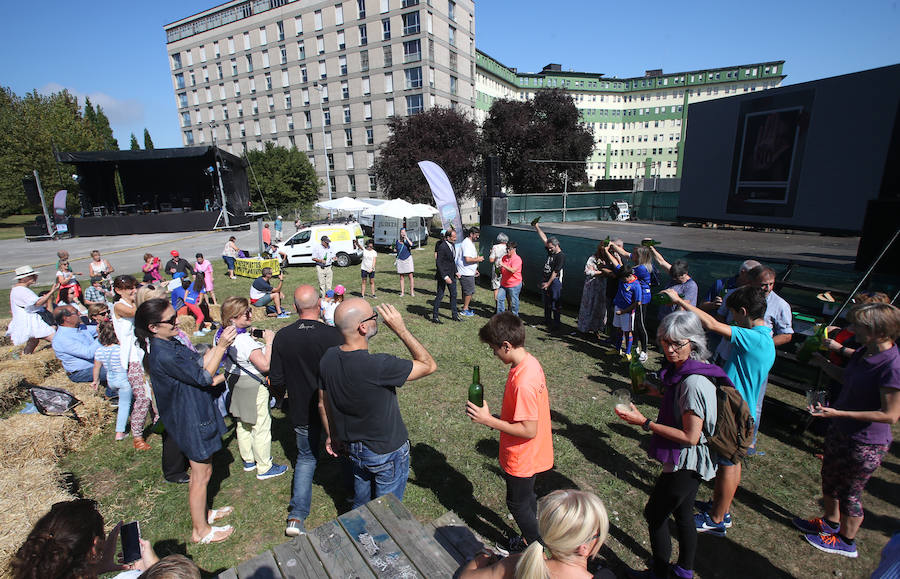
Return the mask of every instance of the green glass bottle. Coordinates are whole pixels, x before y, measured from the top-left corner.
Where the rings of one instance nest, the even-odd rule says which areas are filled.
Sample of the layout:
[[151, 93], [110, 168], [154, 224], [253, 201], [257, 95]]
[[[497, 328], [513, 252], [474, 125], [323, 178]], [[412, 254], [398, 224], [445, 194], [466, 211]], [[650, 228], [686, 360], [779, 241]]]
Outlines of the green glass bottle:
[[824, 341], [827, 337], [827, 328], [824, 323], [816, 326], [815, 332], [810, 336], [807, 337], [797, 352], [796, 356], [798, 362], [804, 363], [808, 363], [812, 357], [813, 353], [822, 348]]
[[469, 388], [468, 393], [468, 400], [477, 406], [482, 407], [484, 406], [483, 397], [483, 387], [480, 381], [480, 369], [478, 365], [474, 365], [472, 383]]
[[646, 247], [650, 247], [662, 244], [658, 241], [651, 239], [644, 239], [646, 240], [642, 240], [641, 245], [645, 246]]
[[[673, 303], [670, 297], [666, 293], [660, 292], [651, 296], [651, 304], [656, 305], [669, 305]], [[686, 297], [682, 294], [678, 294], [680, 298]]]
[[541, 216], [538, 216], [531, 220], [531, 226], [535, 226], [541, 219]]
[[608, 236], [603, 240], [602, 239], [600, 243], [603, 247], [607, 247], [610, 245], [611, 239], [610, 241], [610, 236]]
[[640, 360], [640, 348], [635, 348], [630, 356], [629, 373], [632, 385], [632, 391], [636, 394], [642, 393], [647, 389], [645, 384], [646, 380], [646, 371]]

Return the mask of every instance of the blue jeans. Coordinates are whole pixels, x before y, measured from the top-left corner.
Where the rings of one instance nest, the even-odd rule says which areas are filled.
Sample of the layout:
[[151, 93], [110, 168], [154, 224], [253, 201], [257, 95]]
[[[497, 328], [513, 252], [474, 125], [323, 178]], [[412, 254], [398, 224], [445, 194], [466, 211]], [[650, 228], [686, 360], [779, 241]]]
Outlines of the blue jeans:
[[754, 449], [756, 447], [757, 439], [761, 416], [761, 413], [766, 391], [767, 383], [765, 382], [761, 386], [756, 405], [755, 414], [755, 419], [753, 440], [751, 445]]
[[[392, 493], [402, 502], [409, 472], [410, 458], [410, 444], [407, 440], [401, 447], [394, 451], [384, 454], [377, 454], [373, 452], [361, 442], [353, 442], [349, 444], [349, 454], [352, 465], [354, 484], [354, 497], [352, 509], [355, 509], [366, 504], [372, 499]], [[374, 482], [374, 495], [371, 493]]]
[[109, 388], [118, 392], [118, 406], [116, 424], [116, 433], [125, 433], [133, 395], [131, 386], [126, 377], [123, 373], [123, 380], [110, 380], [108, 383]]
[[[93, 380], [93, 366], [71, 372], [67, 372], [67, 375], [70, 381], [77, 383], [91, 383]], [[107, 376], [107, 372], [105, 366], [100, 368], [99, 378], [100, 382], [106, 382]]]
[[554, 328], [560, 326], [561, 316], [561, 282], [557, 277], [543, 292], [544, 316], [545, 324]]
[[509, 299], [510, 306], [510, 310], [514, 315], [518, 316], [519, 310], [519, 297], [522, 287], [522, 283], [512, 287], [501, 287], [498, 292], [497, 299], [497, 311], [498, 313], [506, 311], [506, 300]]
[[290, 502], [288, 518], [294, 519], [305, 520], [309, 514], [311, 506], [311, 488], [318, 457], [321, 428], [318, 424], [306, 426], [294, 426], [298, 453], [294, 469], [292, 497]]
[[234, 271], [235, 267], [235, 257], [225, 256], [223, 254], [222, 258], [225, 263], [228, 270], [230, 271]]

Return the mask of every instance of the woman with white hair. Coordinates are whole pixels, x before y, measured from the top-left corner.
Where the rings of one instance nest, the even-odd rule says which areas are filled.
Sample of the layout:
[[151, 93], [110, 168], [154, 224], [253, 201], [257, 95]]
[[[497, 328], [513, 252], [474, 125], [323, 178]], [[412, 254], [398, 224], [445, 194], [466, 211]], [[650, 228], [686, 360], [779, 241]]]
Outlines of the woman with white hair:
[[491, 286], [494, 294], [495, 304], [496, 302], [501, 283], [501, 274], [500, 261], [506, 254], [506, 245], [510, 238], [503, 232], [497, 234], [495, 243], [492, 247], [489, 253], [489, 261], [492, 265], [491, 274]]
[[616, 409], [616, 414], [630, 424], [642, 426], [643, 430], [653, 433], [648, 454], [663, 464], [663, 471], [656, 482], [644, 510], [644, 516], [648, 524], [653, 558], [651, 568], [634, 576], [650, 578], [669, 576], [671, 551], [669, 517], [674, 515], [679, 543], [679, 561], [670, 570], [676, 578], [693, 578], [693, 566], [697, 545], [697, 533], [693, 516], [694, 501], [701, 480], [711, 480], [716, 474], [716, 464], [707, 445], [707, 438], [716, 430], [717, 400], [715, 381], [731, 382], [720, 368], [707, 362], [709, 355], [704, 331], [697, 314], [685, 311], [676, 311], [662, 319], [657, 334], [658, 344], [666, 359], [660, 374], [664, 395], [656, 421], [645, 417], [632, 403], [629, 410]]
[[578, 490], [556, 490], [543, 497], [538, 503], [538, 523], [541, 539], [530, 544], [526, 550], [495, 562], [495, 556], [487, 553], [480, 554], [465, 566], [460, 575], [460, 579], [483, 578], [509, 579], [586, 578], [595, 577], [587, 569], [588, 561], [597, 554], [607, 537], [609, 525], [607, 512], [601, 500], [594, 494]]
[[51, 341], [55, 331], [53, 327], [44, 322], [38, 311], [47, 306], [53, 296], [60, 286], [58, 280], [48, 292], [39, 298], [29, 287], [37, 282], [38, 275], [31, 266], [26, 265], [16, 268], [16, 282], [13, 286], [10, 293], [10, 302], [12, 318], [7, 331], [14, 345], [26, 344], [22, 353], [27, 354], [33, 353], [40, 339]]

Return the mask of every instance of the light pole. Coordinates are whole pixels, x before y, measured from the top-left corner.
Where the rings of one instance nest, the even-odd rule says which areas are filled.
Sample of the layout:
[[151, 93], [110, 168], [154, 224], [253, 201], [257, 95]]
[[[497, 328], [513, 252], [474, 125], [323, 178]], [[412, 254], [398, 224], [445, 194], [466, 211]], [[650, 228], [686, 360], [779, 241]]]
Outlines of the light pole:
[[328, 195], [328, 200], [332, 201], [332, 193], [330, 179], [330, 172], [328, 160], [325, 125], [324, 108], [324, 87], [320, 86], [318, 82], [314, 80], [313, 87], [320, 93], [320, 111], [322, 119], [322, 125], [323, 147], [325, 159], [325, 165], [326, 187]]

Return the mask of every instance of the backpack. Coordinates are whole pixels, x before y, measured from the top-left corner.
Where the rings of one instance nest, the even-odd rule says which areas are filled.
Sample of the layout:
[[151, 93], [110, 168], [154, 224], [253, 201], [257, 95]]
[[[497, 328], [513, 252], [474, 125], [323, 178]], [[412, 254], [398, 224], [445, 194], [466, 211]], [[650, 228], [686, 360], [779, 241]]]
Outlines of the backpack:
[[721, 457], [737, 464], [745, 457], [752, 442], [754, 430], [754, 419], [746, 402], [734, 386], [716, 380], [717, 418], [715, 432], [707, 438], [708, 446]]

